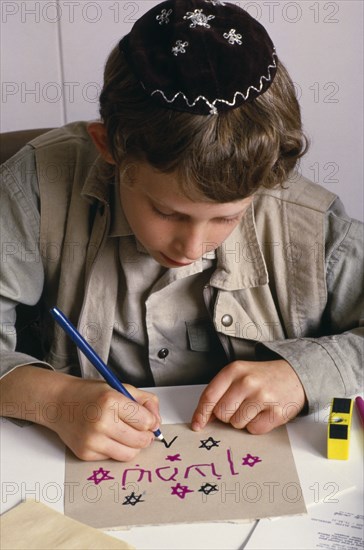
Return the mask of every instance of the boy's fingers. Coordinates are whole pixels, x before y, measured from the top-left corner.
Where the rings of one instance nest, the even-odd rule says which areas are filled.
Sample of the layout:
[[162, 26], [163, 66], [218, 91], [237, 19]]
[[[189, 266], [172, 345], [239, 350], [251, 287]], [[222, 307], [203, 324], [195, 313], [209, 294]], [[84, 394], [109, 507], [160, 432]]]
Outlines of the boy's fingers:
[[134, 459], [138, 454], [140, 449], [132, 448], [126, 445], [121, 445], [116, 442], [110, 442], [107, 448], [107, 452], [110, 458], [122, 462], [128, 462]]
[[139, 403], [131, 401], [124, 397], [123, 398], [122, 402], [119, 402], [113, 406], [114, 410], [114, 421], [118, 422], [121, 421], [138, 431], [149, 431], [153, 430], [157, 420], [156, 416], [148, 409]]
[[137, 446], [135, 445], [135, 441], [126, 439], [121, 442], [110, 437], [109, 438], [105, 438], [101, 441], [100, 439], [100, 445], [99, 450], [97, 444], [95, 446], [95, 450], [98, 449], [99, 453], [105, 454], [107, 458], [123, 462], [127, 462], [134, 459], [141, 449], [147, 447], [151, 442], [150, 440], [147, 445]]
[[158, 428], [161, 422], [161, 418], [159, 408], [159, 401], [158, 397], [154, 394], [141, 390], [137, 390], [137, 398], [138, 402], [142, 404], [148, 411], [150, 411], [155, 418], [155, 422], [152, 428], [154, 430]]
[[161, 422], [161, 418], [159, 410], [159, 404], [155, 400], [149, 399], [143, 403], [143, 406], [152, 413], [156, 420], [155, 419], [155, 424], [152, 428], [152, 430], [156, 430], [160, 426]]
[[245, 426], [248, 432], [255, 435], [259, 435], [264, 434], [269, 432], [280, 425], [285, 423], [284, 421], [280, 421], [278, 415], [276, 417], [272, 417], [272, 412], [268, 408], [258, 414], [249, 422]]
[[219, 403], [222, 398], [230, 388], [233, 380], [233, 369], [226, 367], [219, 372], [207, 386], [202, 393], [198, 404], [192, 418], [192, 424], [191, 426], [194, 431], [198, 431], [204, 428], [213, 416], [220, 418], [221, 407], [219, 409]]
[[214, 415], [214, 410], [221, 396], [224, 392], [224, 388], [219, 387], [219, 385], [214, 383], [215, 378], [207, 387], [203, 392], [194, 413], [192, 417], [191, 426], [192, 430], [197, 431], [202, 430]]
[[201, 409], [197, 408], [194, 413], [191, 422], [191, 427], [193, 431], [199, 431], [203, 429], [212, 417], [212, 413], [208, 415], [207, 415], [203, 412], [203, 405]]
[[133, 397], [137, 402], [128, 402], [129, 412], [130, 413], [127, 417], [123, 419], [135, 428], [139, 430], [154, 430], [158, 428], [161, 421], [159, 410], [159, 399], [153, 394], [131, 386], [125, 385]]
[[118, 443], [134, 449], [146, 448], [153, 442], [154, 438], [153, 434], [149, 431], [141, 431], [137, 429], [137, 426], [130, 425], [120, 422], [120, 426], [113, 430], [108, 432], [108, 438]]
[[249, 423], [252, 424], [256, 422], [259, 416], [262, 412], [264, 407], [260, 403], [256, 402], [248, 401], [244, 401], [240, 406], [231, 416], [228, 421], [234, 428], [239, 429], [244, 429]]

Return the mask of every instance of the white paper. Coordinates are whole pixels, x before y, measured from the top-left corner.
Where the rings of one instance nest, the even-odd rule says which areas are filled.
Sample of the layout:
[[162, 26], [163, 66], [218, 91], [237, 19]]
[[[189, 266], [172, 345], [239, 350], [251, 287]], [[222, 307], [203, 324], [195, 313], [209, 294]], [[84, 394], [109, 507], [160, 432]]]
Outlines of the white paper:
[[313, 550], [319, 549], [336, 550], [360, 550], [364, 548], [363, 537], [364, 533], [363, 520], [363, 491], [356, 490], [347, 495], [341, 496], [336, 503], [323, 503], [310, 509], [307, 516], [282, 518], [278, 521], [261, 520], [257, 526], [245, 547], [245, 550], [284, 550], [288, 549]]
[[[327, 436], [327, 423], [318, 421], [313, 414], [312, 416], [293, 420], [287, 426], [288, 432], [304, 498], [307, 509], [322, 503], [335, 504], [342, 495], [354, 490], [356, 485], [348, 471], [348, 463], [335, 460], [328, 460], [326, 456]], [[325, 421], [329, 413], [329, 409], [320, 413]], [[358, 425], [357, 430], [360, 439], [362, 429]], [[356, 455], [352, 447], [350, 455]], [[358, 441], [351, 441], [351, 447]], [[359, 450], [359, 457], [363, 453]]]

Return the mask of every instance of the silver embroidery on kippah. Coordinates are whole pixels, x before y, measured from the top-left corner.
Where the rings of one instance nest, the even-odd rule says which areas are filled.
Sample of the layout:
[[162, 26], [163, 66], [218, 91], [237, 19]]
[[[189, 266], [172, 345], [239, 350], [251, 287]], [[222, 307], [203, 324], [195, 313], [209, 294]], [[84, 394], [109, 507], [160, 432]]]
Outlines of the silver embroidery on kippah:
[[160, 25], [161, 25], [164, 23], [168, 24], [170, 20], [169, 19], [170, 14], [171, 16], [172, 10], [173, 9], [169, 9], [168, 11], [165, 9], [163, 9], [160, 15], [156, 16], [156, 20], [158, 20]]
[[205, 0], [205, 2], [210, 3], [214, 6], [218, 5], [225, 6], [226, 4], [221, 0]]
[[180, 53], [186, 53], [186, 49], [184, 49], [188, 46], [188, 42], [187, 41], [183, 42], [181, 40], [177, 40], [175, 46], [171, 48], [172, 53], [176, 56]]
[[276, 52], [274, 48], [272, 63], [268, 66], [267, 71], [267, 76], [264, 75], [260, 77], [259, 82], [259, 87], [250, 86], [245, 93], [238, 91], [234, 93], [233, 99], [231, 102], [221, 98], [217, 98], [211, 102], [206, 97], [201, 95], [197, 96], [194, 101], [190, 102], [184, 93], [180, 91], [175, 94], [171, 99], [168, 99], [163, 91], [158, 89], [154, 90], [151, 94], [152, 96], [157, 93], [161, 94], [164, 100], [168, 103], [173, 103], [179, 96], [183, 98], [186, 103], [187, 107], [194, 107], [199, 100], [203, 100], [207, 105], [210, 109], [210, 114], [214, 115], [218, 115], [218, 110], [215, 103], [224, 103], [230, 107], [234, 107], [237, 99], [240, 96], [246, 101], [249, 97], [251, 90], [254, 90], [259, 93], [262, 89], [263, 85], [263, 81], [270, 81], [272, 77], [271, 73], [271, 69], [276, 68], [277, 66], [275, 58], [276, 58]]
[[230, 44], [234, 45], [235, 43], [241, 45], [242, 45], [242, 40], [241, 42], [242, 36], [242, 35], [238, 33], [237, 32], [234, 28], [230, 29], [228, 33], [224, 33], [223, 36], [224, 38], [228, 40], [229, 44]]
[[196, 28], [196, 26], [202, 26], [206, 28], [210, 28], [208, 21], [215, 18], [215, 16], [213, 15], [208, 15], [203, 14], [203, 10], [201, 9], [195, 9], [194, 12], [187, 12], [183, 19], [187, 20], [191, 20], [190, 28]]

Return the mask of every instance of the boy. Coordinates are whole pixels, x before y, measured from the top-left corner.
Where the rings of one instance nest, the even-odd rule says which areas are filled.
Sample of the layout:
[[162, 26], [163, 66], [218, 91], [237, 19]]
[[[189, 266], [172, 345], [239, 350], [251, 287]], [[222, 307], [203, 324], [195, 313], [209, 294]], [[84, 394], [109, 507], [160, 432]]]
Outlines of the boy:
[[[351, 395], [360, 387], [363, 330], [359, 327], [363, 318], [362, 286], [358, 281], [362, 268], [362, 225], [347, 217], [337, 197], [292, 171], [307, 147], [292, 83], [265, 29], [240, 7], [215, 0], [169, 0], [151, 9], [111, 53], [106, 65], [100, 104], [101, 123], [74, 123], [38, 138], [3, 166], [4, 262], [2, 272], [2, 415], [27, 418], [53, 429], [79, 458], [129, 460], [150, 443], [160, 421], [157, 401], [153, 394], [129, 387], [139, 404], [131, 403], [100, 380], [94, 368], [50, 321], [49, 308], [58, 305], [123, 381], [138, 386], [208, 383], [191, 421], [193, 430], [203, 429], [212, 416], [259, 435], [304, 412], [326, 404], [334, 395]], [[41, 348], [29, 352], [14, 328], [17, 305], [37, 306]], [[52, 404], [57, 414], [50, 417], [48, 404]]]

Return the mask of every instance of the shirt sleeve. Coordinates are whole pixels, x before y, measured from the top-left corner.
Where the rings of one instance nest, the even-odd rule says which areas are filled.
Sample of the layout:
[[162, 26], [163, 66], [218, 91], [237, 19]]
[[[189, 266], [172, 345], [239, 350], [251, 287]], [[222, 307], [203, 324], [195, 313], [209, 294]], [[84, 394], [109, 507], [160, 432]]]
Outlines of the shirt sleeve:
[[31, 355], [17, 351], [16, 315], [18, 306], [35, 306], [39, 301], [42, 293], [44, 281], [44, 273], [39, 244], [40, 223], [39, 194], [34, 149], [29, 144], [0, 167], [0, 217], [1, 223], [0, 230], [1, 252], [0, 293], [0, 377], [4, 376], [17, 367], [31, 364], [47, 368], [52, 368], [49, 364]]
[[337, 199], [328, 212], [326, 218], [326, 240], [325, 255], [327, 294], [327, 303], [322, 320], [320, 337], [297, 338], [258, 344], [256, 350], [257, 358], [261, 359], [267, 356], [267, 350], [273, 352], [290, 363], [303, 384], [308, 402], [308, 413], [327, 406], [334, 397], [350, 396], [362, 390], [363, 384], [364, 326], [364, 290], [363, 279], [364, 227], [362, 223], [347, 216], [341, 201]]

